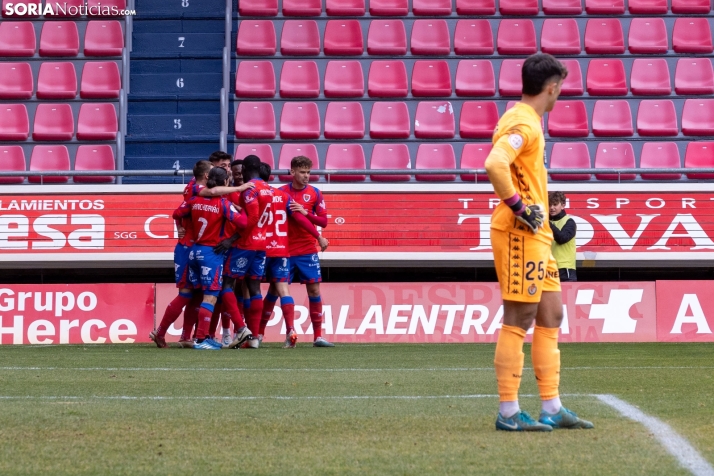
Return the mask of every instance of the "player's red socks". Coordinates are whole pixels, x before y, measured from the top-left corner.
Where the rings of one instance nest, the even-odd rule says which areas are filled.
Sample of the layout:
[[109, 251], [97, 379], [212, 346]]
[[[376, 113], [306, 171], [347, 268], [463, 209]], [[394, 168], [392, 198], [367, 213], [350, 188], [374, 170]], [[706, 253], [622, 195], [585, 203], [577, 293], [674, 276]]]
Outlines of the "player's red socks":
[[262, 300], [263, 298], [261, 294], [256, 295], [251, 297], [249, 309], [247, 311], [247, 324], [252, 334], [257, 336], [260, 327], [260, 323], [263, 309], [263, 304]]
[[315, 340], [322, 336], [322, 323], [323, 317], [321, 296], [315, 297], [309, 297], [309, 304], [310, 318], [312, 323], [314, 336]]
[[265, 329], [272, 315], [274, 308], [279, 297], [269, 292], [268, 293], [263, 301], [263, 307], [261, 319], [259, 329], [259, 334], [265, 334]]
[[213, 339], [215, 336], [216, 330], [221, 317], [221, 310], [222, 306], [220, 301], [215, 305], [211, 320], [209, 330], [209, 336]]
[[286, 330], [286, 334], [295, 329], [294, 328], [294, 306], [295, 308], [294, 299], [290, 296], [286, 296], [281, 299], [281, 307], [283, 314], [285, 322]]
[[234, 324], [235, 331], [237, 331], [246, 325], [241, 312], [239, 309], [237, 301], [232, 289], [231, 288], [227, 288], [222, 291], [222, 299], [223, 315], [227, 316], [230, 321]]
[[192, 295], [189, 293], [180, 293], [168, 304], [163, 317], [157, 329], [157, 335], [160, 337], [165, 337], [167, 330], [178, 318], [186, 305], [190, 302]]
[[189, 303], [186, 307], [184, 313], [184, 322], [181, 340], [190, 340], [198, 320], [199, 311], [203, 298], [203, 294], [200, 292], [196, 292]]
[[196, 333], [196, 338], [201, 341], [207, 337], [212, 315], [215, 307], [211, 304], [203, 302], [199, 310], [198, 327]]

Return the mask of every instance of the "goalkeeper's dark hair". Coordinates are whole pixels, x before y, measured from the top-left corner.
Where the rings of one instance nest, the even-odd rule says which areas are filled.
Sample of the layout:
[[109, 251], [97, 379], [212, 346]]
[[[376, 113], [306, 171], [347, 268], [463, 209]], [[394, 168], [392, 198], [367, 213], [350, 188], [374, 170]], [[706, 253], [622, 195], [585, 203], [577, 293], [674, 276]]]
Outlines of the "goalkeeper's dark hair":
[[566, 203], [566, 197], [563, 191], [555, 191], [554, 192], [550, 192], [548, 193], [549, 205], [555, 205], [560, 204], [565, 205]]
[[193, 174], [196, 179], [200, 179], [214, 167], [209, 161], [205, 160], [200, 160], [194, 165], [193, 170]]
[[229, 162], [233, 160], [233, 156], [225, 152], [221, 151], [214, 151], [208, 158], [209, 161], [213, 163], [218, 162], [225, 160], [228, 160]]
[[541, 93], [549, 83], [558, 81], [567, 77], [568, 73], [567, 69], [563, 64], [550, 54], [535, 54], [526, 59], [522, 68], [522, 95], [536, 96]]
[[265, 163], [261, 162], [259, 170], [259, 177], [263, 180], [267, 182], [270, 180], [271, 170], [272, 172], [270, 165], [269, 165]]
[[210, 189], [219, 186], [225, 186], [226, 182], [228, 179], [228, 174], [223, 168], [219, 167], [215, 167], [210, 170], [206, 186]]

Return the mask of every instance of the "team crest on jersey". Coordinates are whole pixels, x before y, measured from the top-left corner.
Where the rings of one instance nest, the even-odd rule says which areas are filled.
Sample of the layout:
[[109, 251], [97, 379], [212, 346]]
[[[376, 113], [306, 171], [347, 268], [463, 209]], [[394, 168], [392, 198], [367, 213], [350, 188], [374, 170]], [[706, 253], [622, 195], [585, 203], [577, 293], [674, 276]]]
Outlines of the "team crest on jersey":
[[208, 276], [211, 271], [212, 268], [203, 266], [201, 266], [202, 275], [204, 276]]
[[248, 263], [248, 260], [245, 258], [239, 258], [237, 262], [237, 266], [241, 269], [246, 267]]
[[252, 195], [249, 194], [244, 197], [244, 201], [247, 203], [251, 202], [256, 198]]
[[305, 194], [303, 195], [303, 199], [305, 202], [309, 202], [311, 198], [311, 195], [309, 194]]
[[536, 294], [537, 290], [537, 288], [535, 284], [531, 284], [528, 288], [527, 290], [529, 294], [530, 295], [532, 296]]
[[510, 134], [508, 138], [508, 141], [511, 146], [516, 150], [518, 150], [523, 144], [523, 137], [519, 134]]

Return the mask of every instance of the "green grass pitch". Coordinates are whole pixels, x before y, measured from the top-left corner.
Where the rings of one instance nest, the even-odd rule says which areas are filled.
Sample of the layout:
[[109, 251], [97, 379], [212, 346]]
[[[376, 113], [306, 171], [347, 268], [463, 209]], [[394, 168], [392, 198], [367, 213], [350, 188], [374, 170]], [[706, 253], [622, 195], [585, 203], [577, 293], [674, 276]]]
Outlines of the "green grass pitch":
[[[492, 345], [339, 345], [333, 349], [314, 349], [304, 344], [290, 351], [271, 343], [263, 349], [210, 352], [175, 349], [160, 350], [148, 345], [61, 346], [0, 346], [0, 474], [167, 474], [388, 474], [407, 475], [430, 474], [648, 474], [688, 474], [641, 424], [623, 418], [591, 394], [612, 394], [669, 424], [709, 462], [714, 463], [714, 351], [712, 344], [562, 344], [561, 390], [564, 404], [596, 424], [596, 429], [535, 434], [495, 432], [497, 404]], [[537, 415], [540, 405], [526, 345], [526, 366], [521, 391], [521, 407]]]

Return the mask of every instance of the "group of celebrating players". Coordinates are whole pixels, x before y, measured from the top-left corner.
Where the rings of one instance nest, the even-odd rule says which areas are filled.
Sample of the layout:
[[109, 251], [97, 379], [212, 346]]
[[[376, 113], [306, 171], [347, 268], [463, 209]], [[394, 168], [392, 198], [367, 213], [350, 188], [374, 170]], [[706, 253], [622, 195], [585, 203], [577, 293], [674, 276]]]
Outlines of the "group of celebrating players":
[[[272, 169], [253, 154], [234, 162], [230, 154], [215, 151], [208, 159], [197, 162], [193, 170], [194, 177], [184, 189], [183, 202], [173, 213], [179, 237], [174, 253], [175, 279], [179, 294], [169, 304], [159, 325], [149, 336], [159, 348], [169, 347], [164, 337], [170, 326], [184, 313], [184, 323], [179, 347], [201, 350], [218, 350], [224, 348], [259, 348], [278, 299], [284, 317], [286, 330], [285, 348], [295, 348], [298, 339], [294, 327], [294, 301], [289, 292], [289, 283], [295, 279], [306, 285], [315, 347], [334, 347], [322, 335], [322, 302], [320, 294], [321, 270], [315, 242], [323, 252], [329, 243], [316, 229], [328, 226], [325, 202], [320, 191], [309, 183], [312, 161], [303, 155], [292, 158], [291, 166], [292, 182], [277, 189], [268, 185]], [[264, 299], [261, 293], [261, 282], [269, 282], [269, 289]], [[215, 339], [219, 321], [222, 325], [221, 341]]]

